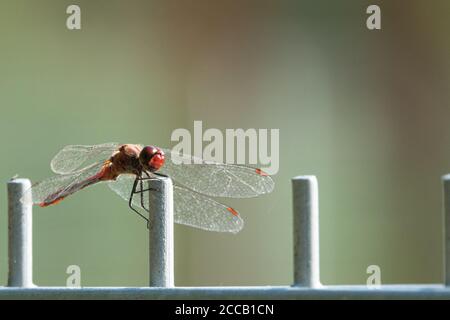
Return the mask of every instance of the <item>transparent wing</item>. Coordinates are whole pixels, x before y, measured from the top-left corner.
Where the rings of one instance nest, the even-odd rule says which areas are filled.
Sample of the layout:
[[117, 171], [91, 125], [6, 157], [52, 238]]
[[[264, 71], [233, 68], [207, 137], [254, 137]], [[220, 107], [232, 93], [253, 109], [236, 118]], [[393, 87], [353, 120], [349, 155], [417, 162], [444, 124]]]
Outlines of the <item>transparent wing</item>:
[[162, 149], [166, 155], [166, 160], [164, 165], [158, 172], [167, 175], [180, 184], [199, 193], [215, 197], [248, 198], [272, 192], [274, 185], [272, 178], [259, 169], [241, 165], [225, 164], [207, 161], [192, 156], [179, 154], [167, 149]]
[[28, 195], [23, 197], [23, 199], [32, 199], [33, 204], [37, 204], [41, 206], [47, 206], [56, 203], [61, 200], [77, 191], [81, 190], [85, 187], [95, 183], [100, 182], [101, 173], [104, 166], [104, 161], [93, 164], [83, 170], [69, 174], [61, 175], [56, 175], [33, 185], [27, 192], [31, 192], [31, 197]]
[[92, 145], [70, 145], [66, 146], [58, 152], [52, 160], [50, 165], [53, 172], [60, 174], [66, 174], [81, 170], [82, 170], [93, 163], [106, 160], [119, 148], [120, 144], [116, 143], [104, 143], [106, 144]]
[[[235, 210], [210, 198], [174, 184], [174, 219], [176, 223], [182, 224], [210, 231], [238, 233], [242, 228], [244, 223], [242, 219]], [[120, 175], [117, 180], [109, 182], [110, 188], [125, 200], [128, 201], [130, 196], [135, 176], [133, 175]], [[144, 207], [152, 209], [152, 203], [148, 204], [150, 199], [158, 196], [157, 191], [151, 191], [149, 200], [148, 194], [144, 192], [142, 200]], [[142, 207], [140, 194], [136, 194], [133, 198], [133, 206]], [[145, 181], [144, 188], [146, 188]]]
[[[243, 228], [244, 222], [235, 210], [210, 198], [182, 187], [174, 185], [174, 208], [175, 222], [209, 231], [228, 232], [237, 233]], [[151, 196], [157, 196], [156, 192], [152, 192]]]

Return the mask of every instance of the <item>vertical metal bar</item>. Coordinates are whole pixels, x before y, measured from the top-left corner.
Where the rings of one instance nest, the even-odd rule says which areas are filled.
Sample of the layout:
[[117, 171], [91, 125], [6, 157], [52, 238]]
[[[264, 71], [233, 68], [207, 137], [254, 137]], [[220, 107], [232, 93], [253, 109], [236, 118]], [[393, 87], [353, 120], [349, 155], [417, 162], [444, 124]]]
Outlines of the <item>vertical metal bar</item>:
[[161, 179], [149, 180], [148, 187], [154, 190], [149, 192], [150, 222], [149, 238], [150, 244], [150, 286], [155, 287], [174, 287], [174, 265], [173, 258], [174, 254], [173, 237], [173, 227], [174, 223], [173, 216], [173, 185], [170, 178], [159, 178]]
[[294, 234], [293, 238], [294, 242], [294, 285], [314, 288], [320, 286], [319, 243], [319, 230], [318, 183], [315, 176], [299, 176], [292, 179], [293, 195], [293, 214]]
[[[14, 179], [7, 182], [8, 198], [8, 220], [9, 244], [8, 243], [9, 261], [8, 286], [15, 287], [33, 287], [32, 270], [32, 208], [31, 193], [27, 192], [31, 187], [31, 182], [27, 179]], [[24, 199], [22, 200], [23, 195]]]
[[450, 173], [442, 177], [443, 184], [444, 210], [444, 282], [446, 286], [450, 286]]

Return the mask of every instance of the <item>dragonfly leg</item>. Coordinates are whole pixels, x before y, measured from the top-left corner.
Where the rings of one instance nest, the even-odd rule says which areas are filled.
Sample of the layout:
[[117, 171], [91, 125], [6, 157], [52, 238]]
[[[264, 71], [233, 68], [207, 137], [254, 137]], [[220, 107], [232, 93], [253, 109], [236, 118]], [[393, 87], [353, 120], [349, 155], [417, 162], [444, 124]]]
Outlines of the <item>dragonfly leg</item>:
[[156, 176], [154, 176], [151, 176], [148, 171], [143, 171], [143, 173], [147, 176], [145, 177], [141, 176], [140, 179], [145, 180], [159, 180], [159, 178], [158, 177], [154, 177], [157, 176], [166, 177], [168, 176], [166, 176], [158, 173], [152, 172], [151, 174]]
[[135, 191], [135, 194], [139, 194], [143, 193], [147, 191], [159, 191], [158, 189], [152, 188], [146, 188], [148, 189], [139, 190]]
[[159, 178], [149, 177], [140, 177], [139, 179], [143, 181], [147, 181], [156, 180]]
[[143, 173], [147, 176], [146, 177], [140, 176], [139, 179], [141, 182], [141, 190], [137, 191], [134, 192], [137, 193], [142, 193], [146, 191], [159, 191], [159, 190], [155, 188], [151, 188], [143, 189], [142, 185], [142, 181], [148, 181], [157, 180], [159, 179], [151, 176], [150, 176], [148, 172], [144, 171]]
[[[140, 190], [135, 193], [140, 193], [141, 199], [141, 205], [149, 214], [149, 218], [150, 216], [150, 211], [144, 206], [143, 197], [144, 192], [148, 191], [151, 192], [157, 192], [161, 191], [155, 188], [148, 187], [147, 189], [143, 189], [143, 181], [149, 181], [158, 179], [159, 178], [152, 177], [148, 172], [144, 171], [143, 173], [147, 176], [143, 178], [142, 174], [138, 177], [140, 181]], [[150, 229], [150, 220], [148, 220], [147, 223], [147, 228]]]
[[146, 189], [144, 189], [143, 181], [147, 181], [152, 179], [146, 171], [145, 173], [147, 176], [147, 178], [144, 178], [141, 173], [141, 175], [136, 178], [140, 181], [140, 190], [138, 191], [135, 190], [135, 193], [140, 193], [141, 206], [144, 210], [148, 212], [149, 215], [149, 219], [147, 219], [147, 229], [150, 229], [151, 225], [150, 220], [150, 212], [149, 208], [146, 208], [144, 204], [144, 192], [147, 191], [158, 191], [155, 189], [150, 187]]
[[154, 172], [153, 172], [153, 174], [161, 177], [168, 178], [170, 177], [168, 176], [160, 173]]
[[149, 213], [150, 213], [150, 211], [149, 209], [145, 207], [144, 200], [144, 192], [148, 190], [151, 190], [151, 188], [145, 189], [144, 191], [144, 187], [143, 180], [141, 179], [139, 180], [140, 186], [140, 190], [135, 192], [136, 193], [140, 193], [140, 197], [141, 205], [142, 208]]
[[147, 227], [149, 227], [149, 219], [148, 219], [138, 211], [138, 210], [134, 208], [132, 204], [133, 198], [136, 192], [137, 185], [139, 180], [138, 176], [134, 181], [133, 186], [130, 196], [129, 201], [129, 205], [130, 209], [131, 209], [141, 217], [145, 220], [147, 221]]
[[150, 188], [150, 187], [146, 189], [143, 188], [143, 181], [147, 181], [156, 180], [157, 178], [150, 177], [147, 172], [144, 173], [148, 176], [147, 177], [143, 177], [141, 176], [137, 178], [140, 182], [140, 190], [135, 190], [134, 194], [140, 193], [142, 194], [143, 192], [150, 191], [158, 191], [158, 189], [154, 188]]

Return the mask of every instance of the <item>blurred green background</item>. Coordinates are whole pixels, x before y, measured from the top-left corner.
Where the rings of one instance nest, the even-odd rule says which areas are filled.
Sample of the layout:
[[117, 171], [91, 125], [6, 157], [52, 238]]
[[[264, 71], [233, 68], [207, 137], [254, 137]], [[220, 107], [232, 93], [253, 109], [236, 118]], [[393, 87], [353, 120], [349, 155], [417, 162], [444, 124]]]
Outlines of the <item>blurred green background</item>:
[[[194, 120], [202, 120], [205, 128], [280, 128], [280, 168], [274, 193], [257, 199], [235, 200], [226, 202], [240, 210], [247, 226], [237, 235], [211, 233], [182, 226], [175, 226], [176, 286], [219, 285], [284, 285], [292, 283], [292, 214], [290, 177], [302, 174], [318, 175], [320, 190], [320, 219], [321, 279], [324, 284], [366, 284], [366, 267], [379, 264], [383, 283], [430, 283], [442, 281], [442, 220], [440, 176], [450, 171], [449, 81], [450, 72], [449, 1], [382, 1], [205, 1], [0, 1], [0, 197], [0, 286], [7, 283], [7, 222], [6, 181], [16, 174], [37, 181], [51, 175], [49, 161], [66, 144], [94, 144], [113, 141], [150, 144], [171, 147], [170, 134], [175, 128], [192, 128]], [[80, 265], [82, 286], [146, 286], [148, 282], [148, 235], [144, 223], [129, 211], [125, 202], [103, 185], [87, 189], [54, 207], [34, 209], [34, 281], [41, 286], [65, 286], [68, 265]], [[366, 7], [378, 3], [382, 11], [382, 31], [369, 31], [366, 27]], [[82, 30], [66, 30], [66, 6], [76, 3], [81, 7]]]

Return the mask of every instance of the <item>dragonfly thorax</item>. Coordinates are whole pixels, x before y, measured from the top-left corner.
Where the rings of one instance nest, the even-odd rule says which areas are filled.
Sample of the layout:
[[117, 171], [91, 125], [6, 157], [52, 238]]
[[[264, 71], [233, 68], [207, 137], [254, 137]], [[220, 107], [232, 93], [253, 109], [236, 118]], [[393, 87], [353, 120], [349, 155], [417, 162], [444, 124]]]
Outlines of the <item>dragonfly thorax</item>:
[[139, 175], [143, 170], [139, 160], [139, 156], [141, 149], [134, 145], [129, 144], [125, 144], [120, 147], [116, 153], [114, 153], [110, 160], [111, 164], [111, 169], [112, 175], [116, 177], [121, 174], [125, 173]]

